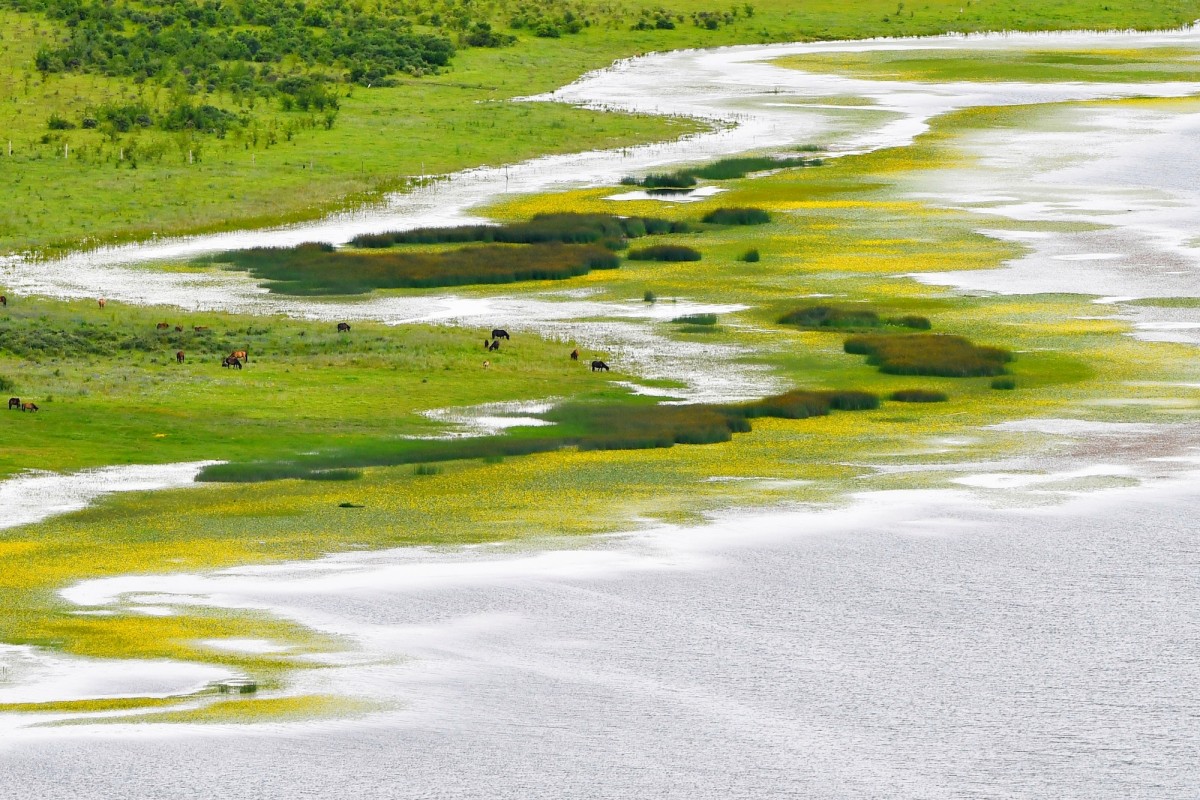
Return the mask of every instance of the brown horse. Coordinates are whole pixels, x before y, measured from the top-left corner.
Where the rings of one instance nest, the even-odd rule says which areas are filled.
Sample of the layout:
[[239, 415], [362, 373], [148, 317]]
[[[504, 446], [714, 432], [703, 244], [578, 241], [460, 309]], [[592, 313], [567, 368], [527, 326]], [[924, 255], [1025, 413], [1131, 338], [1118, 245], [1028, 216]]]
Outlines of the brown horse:
[[169, 330], [170, 326], [168, 322], [160, 322], [156, 324], [156, 330]]
[[6, 306], [7, 304], [7, 300], [6, 296], [2, 295], [0, 295], [0, 306]]
[[31, 402], [21, 403], [21, 411], [24, 412], [28, 411], [31, 412], [37, 412], [39, 409], [37, 405]]
[[579, 351], [576, 349], [571, 352], [570, 357], [572, 361], [579, 361]]
[[176, 325], [174, 329], [177, 333], [183, 332], [183, 327], [179, 325]]
[[593, 360], [590, 365], [593, 372], [600, 371], [609, 371], [609, 368], [607, 364], [601, 360]]
[[21, 405], [20, 399], [16, 397], [10, 397], [8, 401], [8, 409], [11, 410], [15, 409], [19, 409]]
[[238, 369], [242, 369], [242, 362], [237, 358], [232, 356], [228, 356], [223, 359], [222, 364], [223, 367], [234, 367]]
[[193, 326], [193, 331], [197, 333], [204, 333], [209, 331], [209, 326]]
[[101, 310], [105, 309], [106, 305], [106, 298], [98, 298], [98, 306]]
[[242, 349], [240, 350], [235, 350], [230, 354], [230, 358], [238, 359], [246, 363], [249, 361], [248, 356], [247, 350]]
[[185, 352], [181, 350], [176, 353], [175, 358], [176, 356], [177, 363], [182, 364], [185, 360]]

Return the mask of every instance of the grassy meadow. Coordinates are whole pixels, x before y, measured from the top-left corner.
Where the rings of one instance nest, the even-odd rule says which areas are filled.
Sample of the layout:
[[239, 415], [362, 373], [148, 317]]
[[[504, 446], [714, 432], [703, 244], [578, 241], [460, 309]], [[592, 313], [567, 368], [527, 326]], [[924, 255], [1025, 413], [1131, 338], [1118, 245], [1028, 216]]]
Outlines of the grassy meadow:
[[[442, 74], [396, 78], [393, 86], [335, 85], [341, 109], [331, 129], [316, 112], [286, 111], [264, 100], [249, 108], [245, 100], [218, 91], [197, 95], [195, 100], [234, 112], [252, 111], [254, 123], [225, 136], [146, 129], [112, 136], [98, 129], [50, 130], [47, 123], [52, 114], [79, 123], [95, 106], [136, 102], [161, 110], [173, 103], [173, 89], [153, 80], [143, 82], [95, 73], [40, 73], [34, 66], [38, 48], [62, 40], [63, 26], [38, 14], [0, 8], [0, 177], [12, 202], [0, 206], [0, 251], [40, 250], [310, 219], [332, 210], [354, 207], [410, 185], [414, 177], [544, 155], [675, 138], [698, 129], [694, 121], [595, 112], [549, 104], [512, 103], [511, 98], [547, 91], [621, 58], [656, 50], [744, 43], [932, 34], [944, 31], [1169, 28], [1200, 18], [1200, 2], [1134, 0], [1117, 5], [1036, 0], [941, 0], [893, 6], [872, 0], [797, 2], [778, 0], [736, 6], [737, 16], [699, 0], [680, 0], [668, 6], [639, 2], [573, 6], [591, 23], [576, 33], [548, 39], [517, 29], [512, 47], [462, 47]], [[493, 11], [492, 24], [503, 29], [511, 12], [503, 3]], [[666, 17], [672, 28], [637, 29], [641, 20]], [[568, 4], [547, 6], [549, 15], [565, 13]]]

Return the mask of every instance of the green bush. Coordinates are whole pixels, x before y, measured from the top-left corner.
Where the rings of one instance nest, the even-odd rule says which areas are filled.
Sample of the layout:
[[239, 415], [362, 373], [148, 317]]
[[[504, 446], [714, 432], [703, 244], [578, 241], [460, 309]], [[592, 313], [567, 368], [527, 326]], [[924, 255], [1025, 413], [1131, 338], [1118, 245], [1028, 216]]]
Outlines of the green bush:
[[1008, 376], [995, 378], [991, 382], [991, 388], [997, 390], [1012, 390], [1016, 389], [1016, 382], [1015, 378]]
[[749, 263], [756, 263], [760, 261], [760, 251], [756, 248], [751, 248], [739, 256], [738, 260]]
[[889, 396], [889, 399], [898, 402], [921, 403], [944, 402], [948, 400], [948, 395], [943, 392], [931, 390], [915, 389], [893, 391]]
[[230, 265], [265, 281], [269, 291], [296, 295], [359, 294], [382, 288], [418, 288], [505, 283], [534, 280], [559, 280], [586, 274], [595, 269], [613, 269], [619, 266], [619, 258], [603, 246], [550, 244], [533, 247], [514, 247], [499, 245], [471, 247], [440, 253], [418, 253], [402, 252], [368, 253], [339, 251], [325, 243], [309, 243], [289, 248], [256, 248], [227, 252], [203, 260]]
[[700, 252], [692, 248], [679, 245], [656, 245], [629, 251], [627, 256], [629, 260], [640, 261], [681, 262], [700, 261], [702, 256]]
[[923, 330], [931, 329], [931, 323], [927, 318], [914, 315], [897, 317], [881, 318], [876, 311], [862, 306], [845, 306], [817, 305], [800, 307], [781, 316], [778, 321], [782, 324], [791, 324], [813, 328], [832, 328], [836, 329], [859, 328], [877, 328], [887, 325]]
[[657, 299], [656, 293], [651, 290], [645, 290], [643, 297], [644, 302], [649, 303], [655, 303]]
[[500, 225], [469, 225], [450, 227], [420, 228], [412, 230], [358, 235], [349, 242], [356, 247], [369, 248], [385, 248], [400, 244], [468, 243], [544, 244], [548, 243], [585, 244], [641, 237], [649, 234], [682, 233], [689, 231], [687, 224], [663, 219], [634, 217], [622, 218], [611, 215], [562, 213], [558, 214], [540, 214], [525, 222]]
[[697, 182], [695, 178], [685, 170], [671, 173], [660, 173], [648, 174], [638, 184], [648, 189], [661, 188], [689, 188], [695, 186]]
[[753, 208], [718, 208], [703, 216], [702, 221], [706, 223], [724, 225], [755, 225], [768, 223], [770, 219], [769, 213], [763, 209]]
[[680, 316], [672, 319], [672, 323], [676, 323], [700, 326], [713, 326], [717, 324], [718, 319], [716, 314], [710, 313], [699, 313]]
[[882, 335], [874, 334], [848, 338], [844, 344], [844, 352], [851, 354], [866, 355], [868, 363], [879, 367], [880, 371], [888, 374], [957, 377], [991, 376], [1003, 374], [1007, 363], [1013, 359], [1011, 352], [1000, 348], [976, 346], [964, 337], [937, 334]]

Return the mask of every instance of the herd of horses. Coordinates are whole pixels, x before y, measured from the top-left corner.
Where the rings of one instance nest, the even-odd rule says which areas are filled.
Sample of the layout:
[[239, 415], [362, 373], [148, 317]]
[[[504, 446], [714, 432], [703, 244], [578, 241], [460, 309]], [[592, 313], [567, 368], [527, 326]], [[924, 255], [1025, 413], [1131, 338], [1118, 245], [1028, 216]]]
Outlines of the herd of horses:
[[[241, 370], [249, 361], [247, 349], [237, 349], [221, 359], [221, 367]], [[490, 352], [499, 351], [501, 340], [511, 341], [511, 337], [507, 330], [496, 328], [491, 330], [490, 336], [484, 339], [484, 350]], [[23, 412], [36, 412], [40, 409], [34, 402], [23, 402], [17, 397], [10, 397], [8, 401], [8, 410], [19, 410]], [[591, 371], [609, 371], [609, 367], [604, 361], [596, 359], [590, 362]], [[348, 333], [352, 330], [348, 322], [339, 322], [336, 329], [340, 333]], [[186, 354], [182, 349], [174, 353], [177, 364], [185, 364]], [[157, 331], [171, 331], [172, 325], [166, 322], [160, 322], [155, 325]], [[210, 330], [208, 326], [192, 326], [193, 333], [205, 333]], [[571, 361], [580, 361], [579, 349], [573, 349], [569, 356]], [[106, 298], [99, 298], [97, 302], [100, 309], [106, 309]], [[6, 296], [0, 294], [0, 307], [6, 307], [8, 302]], [[184, 326], [176, 325], [172, 327], [175, 333], [184, 332]], [[491, 367], [491, 361], [485, 360], [482, 365], [485, 369]]]

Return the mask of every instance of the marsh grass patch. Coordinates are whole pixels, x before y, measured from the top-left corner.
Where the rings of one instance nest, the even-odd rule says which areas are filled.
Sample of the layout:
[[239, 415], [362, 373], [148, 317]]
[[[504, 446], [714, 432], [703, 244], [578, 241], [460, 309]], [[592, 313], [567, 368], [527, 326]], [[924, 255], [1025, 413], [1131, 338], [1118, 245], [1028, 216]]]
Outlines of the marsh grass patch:
[[1013, 360], [1012, 352], [1001, 348], [976, 345], [964, 337], [944, 334], [920, 334], [902, 335], [873, 334], [850, 337], [844, 342], [845, 353], [867, 356], [867, 362], [887, 374], [950, 377], [977, 377], [1002, 375], [1005, 371], [1005, 365]]

